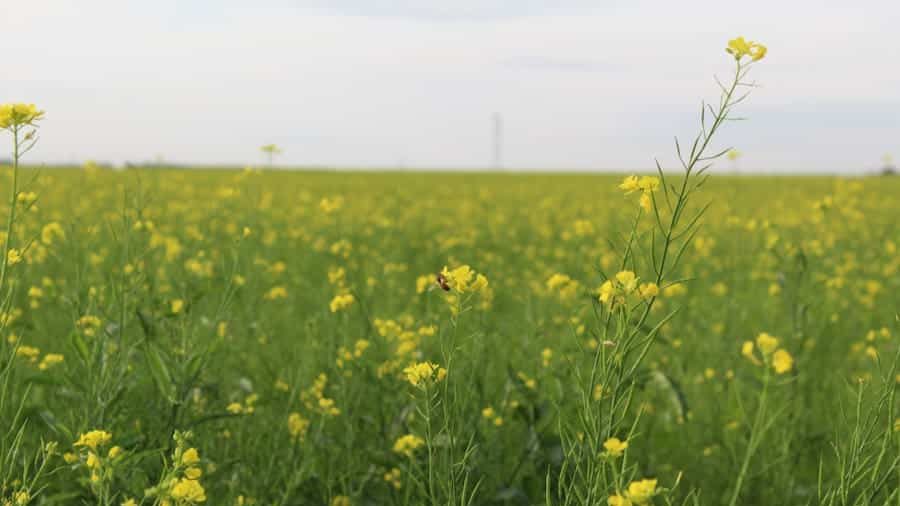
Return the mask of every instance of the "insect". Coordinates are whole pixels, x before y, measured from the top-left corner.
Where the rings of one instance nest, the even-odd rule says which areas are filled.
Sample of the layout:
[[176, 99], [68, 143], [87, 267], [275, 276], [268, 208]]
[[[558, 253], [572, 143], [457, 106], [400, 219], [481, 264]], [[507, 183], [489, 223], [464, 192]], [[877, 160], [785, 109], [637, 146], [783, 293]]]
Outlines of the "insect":
[[450, 291], [450, 286], [447, 279], [443, 274], [444, 273], [438, 273], [436, 279], [436, 283], [445, 291]]

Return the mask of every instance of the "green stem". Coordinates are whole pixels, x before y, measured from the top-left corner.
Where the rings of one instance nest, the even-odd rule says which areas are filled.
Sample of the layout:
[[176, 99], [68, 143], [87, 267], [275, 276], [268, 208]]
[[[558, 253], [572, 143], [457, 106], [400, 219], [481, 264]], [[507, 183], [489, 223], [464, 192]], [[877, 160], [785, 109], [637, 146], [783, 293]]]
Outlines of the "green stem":
[[748, 472], [750, 463], [755, 452], [762, 435], [759, 431], [765, 416], [765, 411], [770, 375], [767, 363], [763, 366], [766, 367], [763, 380], [763, 387], [760, 396], [757, 411], [751, 431], [748, 445], [735, 486], [732, 496], [729, 502], [729, 506], [736, 506], [743, 484]]
[[14, 220], [15, 220], [17, 193], [17, 189], [19, 162], [20, 155], [19, 130], [18, 125], [12, 128], [14, 150], [13, 155], [13, 162], [12, 185], [9, 208], [9, 213], [7, 221], [2, 262], [2, 267], [0, 267], [0, 289], [5, 286], [8, 267], [8, 257], [12, 240]]

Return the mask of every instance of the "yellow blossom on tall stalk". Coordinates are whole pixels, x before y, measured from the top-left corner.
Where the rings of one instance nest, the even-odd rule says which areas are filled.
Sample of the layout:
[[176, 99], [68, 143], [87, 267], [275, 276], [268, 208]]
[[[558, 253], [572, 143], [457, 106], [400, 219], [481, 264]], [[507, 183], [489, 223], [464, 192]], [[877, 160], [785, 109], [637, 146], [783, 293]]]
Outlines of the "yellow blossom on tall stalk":
[[401, 454], [407, 457], [412, 457], [416, 449], [417, 449], [424, 445], [425, 441], [421, 438], [412, 434], [409, 434], [402, 436], [396, 440], [392, 448], [395, 453]]
[[660, 187], [660, 181], [658, 177], [652, 176], [643, 176], [639, 178], [636, 176], [632, 175], [626, 177], [618, 187], [624, 191], [627, 196], [636, 191], [640, 191], [641, 195], [639, 202], [640, 206], [646, 211], [652, 210], [652, 194]]
[[106, 445], [111, 441], [112, 435], [108, 432], [101, 430], [93, 430], [86, 433], [82, 434], [74, 444], [77, 447], [86, 447], [96, 451], [98, 447]]
[[605, 450], [604, 454], [609, 457], [620, 457], [629, 446], [627, 441], [621, 441], [619, 438], [613, 437], [606, 440], [603, 444]]
[[638, 506], [648, 504], [653, 497], [657, 492], [657, 479], [641, 479], [643, 480], [632, 481], [629, 485], [627, 491], [627, 497], [632, 503]]
[[207, 499], [205, 490], [201, 484], [197, 480], [186, 478], [181, 478], [175, 483], [170, 492], [171, 498], [182, 503], [193, 504], [206, 502]]
[[0, 104], [0, 129], [7, 129], [7, 130], [21, 126], [33, 126], [35, 122], [43, 119], [45, 113], [37, 108], [35, 104], [15, 103]]
[[489, 285], [488, 280], [483, 274], [478, 274], [467, 265], [463, 265], [451, 270], [445, 266], [442, 270], [438, 277], [438, 283], [446, 290], [452, 290], [459, 293], [476, 292], [483, 290]]
[[737, 37], [737, 38], [729, 40], [726, 52], [733, 55], [736, 60], [740, 60], [746, 56], [750, 57], [752, 61], [758, 61], [765, 57], [767, 53], [767, 48], [762, 44], [746, 40], [742, 37]]
[[782, 349], [780, 349], [774, 352], [772, 360], [773, 363], [773, 367], [777, 374], [784, 374], [792, 370], [794, 361], [790, 353]]
[[333, 313], [343, 310], [351, 306], [355, 302], [355, 297], [351, 294], [343, 294], [341, 295], [336, 295], [331, 301], [329, 305], [329, 310]]
[[422, 362], [406, 367], [403, 371], [407, 381], [414, 386], [418, 386], [425, 385], [426, 383], [443, 381], [447, 374], [447, 370], [437, 364], [429, 362]]
[[[756, 365], [761, 365], [765, 364], [772, 367], [777, 374], [784, 374], [790, 372], [793, 368], [794, 360], [791, 354], [786, 350], [779, 348], [779, 339], [765, 332], [761, 332], [757, 337], [755, 341], [745, 341], [742, 346], [741, 354], [751, 362]], [[762, 361], [754, 350], [759, 349]]]

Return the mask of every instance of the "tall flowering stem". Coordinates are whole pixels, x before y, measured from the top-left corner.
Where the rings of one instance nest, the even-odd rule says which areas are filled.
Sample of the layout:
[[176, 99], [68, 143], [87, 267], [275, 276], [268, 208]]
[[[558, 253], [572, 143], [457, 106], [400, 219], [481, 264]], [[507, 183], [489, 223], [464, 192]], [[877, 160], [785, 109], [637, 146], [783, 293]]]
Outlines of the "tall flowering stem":
[[17, 254], [14, 256], [18, 259], [18, 251], [14, 250], [11, 246], [16, 215], [16, 208], [18, 196], [18, 176], [21, 157], [33, 149], [38, 139], [36, 134], [37, 122], [43, 118], [44, 112], [37, 109], [34, 104], [17, 104], [0, 104], [0, 129], [9, 131], [13, 137], [12, 176], [8, 215], [4, 240], [2, 264], [0, 264], [0, 289], [5, 286], [8, 274], [8, 270], [11, 265], [10, 258], [11, 251]]

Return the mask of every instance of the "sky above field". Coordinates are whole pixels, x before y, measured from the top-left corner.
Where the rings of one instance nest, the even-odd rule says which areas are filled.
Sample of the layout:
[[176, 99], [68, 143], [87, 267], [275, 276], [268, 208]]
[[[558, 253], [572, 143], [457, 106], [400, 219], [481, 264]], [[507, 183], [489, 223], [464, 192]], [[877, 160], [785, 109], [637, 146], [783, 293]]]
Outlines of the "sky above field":
[[360, 167], [485, 168], [492, 164], [492, 114], [503, 117], [503, 165], [514, 169], [635, 170], [651, 168], [654, 156], [670, 166], [674, 160], [673, 136], [689, 139], [697, 129], [700, 99], [717, 99], [713, 73], [726, 78], [732, 66], [723, 49], [727, 39], [739, 34], [768, 44], [770, 54], [752, 73], [761, 86], [741, 111], [750, 121], [729, 124], [718, 146], [734, 146], [744, 154], [735, 166], [723, 160], [720, 170], [860, 172], [878, 168], [886, 152], [900, 158], [900, 1], [764, 0], [738, 4], [708, 1], [626, 0], [386, 0], [156, 0], [149, 2], [110, 0], [0, 0], [0, 102], [33, 101], [48, 111], [40, 145], [31, 156], [33, 161], [74, 162], [90, 159], [119, 163], [159, 159], [190, 164], [260, 164], [259, 145], [275, 142], [284, 149], [276, 164]]

